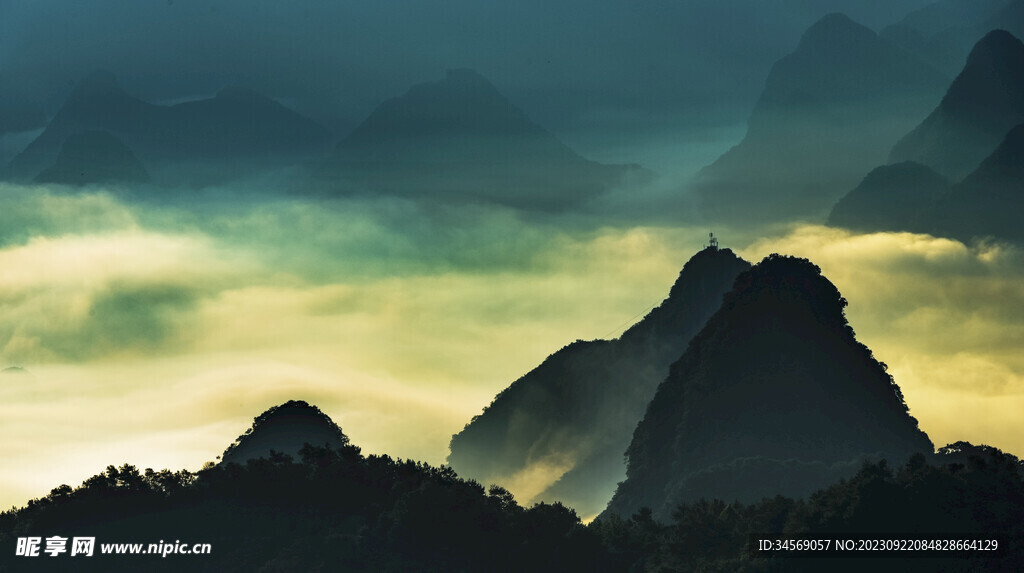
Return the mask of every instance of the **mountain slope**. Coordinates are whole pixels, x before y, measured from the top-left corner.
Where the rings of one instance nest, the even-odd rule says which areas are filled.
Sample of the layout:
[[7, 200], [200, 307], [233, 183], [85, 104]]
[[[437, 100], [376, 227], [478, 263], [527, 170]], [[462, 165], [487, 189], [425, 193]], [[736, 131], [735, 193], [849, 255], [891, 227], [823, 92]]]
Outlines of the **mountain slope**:
[[512, 104], [487, 80], [472, 70], [451, 70], [443, 80], [413, 86], [405, 95], [384, 102], [338, 146], [319, 174], [330, 192], [368, 191], [414, 197], [467, 199], [501, 203], [523, 208], [556, 209], [575, 204], [619, 184], [625, 176], [641, 171], [634, 167], [602, 165], [582, 158]]
[[1024, 227], [1020, 217], [1024, 210], [1024, 123], [1011, 130], [992, 154], [961, 182], [953, 187], [933, 204], [926, 207], [921, 217], [931, 232], [960, 239], [966, 241], [976, 237], [993, 236], [1020, 242], [1024, 240]]
[[498, 482], [519, 490], [520, 497], [563, 501], [588, 516], [596, 513], [604, 507], [624, 473], [622, 456], [631, 434], [668, 367], [721, 302], [722, 295], [731, 287], [736, 276], [750, 266], [729, 250], [710, 247], [694, 255], [683, 268], [666, 301], [616, 340], [577, 341], [556, 352], [497, 396], [492, 403], [451, 440], [449, 463], [459, 473], [485, 483]]
[[982, 160], [991, 153], [1012, 127], [1024, 121], [1024, 43], [1005, 30], [997, 30], [989, 33], [974, 46], [962, 71], [953, 82], [937, 108], [918, 126], [900, 140], [890, 152], [890, 162], [914, 161], [924, 164], [950, 179], [958, 180], [977, 167]]
[[748, 502], [777, 495], [801, 496], [856, 471], [864, 456], [887, 456], [898, 462], [916, 452], [932, 453], [932, 444], [908, 413], [897, 385], [868, 349], [857, 341], [843, 314], [846, 301], [815, 265], [806, 260], [772, 255], [739, 277], [720, 308], [677, 361], [651, 401], [626, 453], [628, 460], [627, 478], [619, 487], [606, 512], [627, 516], [645, 506], [653, 508], [655, 517], [667, 518], [678, 503], [705, 497]]
[[844, 190], [852, 188], [868, 169], [883, 162], [885, 150], [935, 104], [948, 80], [922, 61], [841, 14], [832, 14], [820, 20], [805, 32], [796, 50], [774, 64], [761, 96], [751, 116], [745, 139], [699, 173], [692, 186], [704, 218], [737, 222], [760, 221], [822, 216]]

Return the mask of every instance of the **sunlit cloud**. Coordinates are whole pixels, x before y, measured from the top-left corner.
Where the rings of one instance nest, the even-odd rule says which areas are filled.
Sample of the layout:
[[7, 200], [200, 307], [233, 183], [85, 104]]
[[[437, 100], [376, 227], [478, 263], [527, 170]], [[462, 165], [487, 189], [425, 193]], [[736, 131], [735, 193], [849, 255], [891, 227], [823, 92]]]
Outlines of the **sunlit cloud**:
[[[319, 405], [365, 451], [443, 464], [449, 440], [504, 387], [575, 339], [612, 338], [664, 298], [684, 262], [706, 242], [707, 228], [638, 226], [602, 227], [580, 218], [530, 220], [504, 208], [429, 206], [396, 199], [332, 201], [280, 200], [216, 202], [187, 209], [143, 202], [126, 203], [103, 191], [72, 195], [56, 189], [7, 187], [0, 209], [7, 233], [0, 247], [0, 352], [4, 365], [24, 366], [31, 374], [0, 376], [0, 456], [15, 462], [0, 470], [0, 505], [19, 504], [64, 482], [75, 484], [109, 464], [195, 469], [212, 460], [265, 409], [295, 398]], [[851, 303], [846, 312], [861, 341], [888, 363], [914, 414], [938, 444], [965, 438], [1024, 453], [1022, 423], [1018, 421], [1024, 366], [1016, 351], [1024, 340], [1024, 294], [1020, 251], [998, 244], [969, 245], [922, 235], [894, 234], [856, 235], [825, 227], [799, 226], [759, 237], [749, 230], [712, 229], [749, 261], [776, 252], [805, 256], [817, 263]], [[573, 464], [570, 459], [544, 459], [504, 483], [525, 500], [545, 488]]]
[[[516, 213], [498, 208], [427, 207], [406, 201], [211, 203], [208, 209], [187, 210], [147, 203], [124, 204], [107, 194], [55, 195], [29, 188], [61, 205], [44, 225], [0, 250], [0, 291], [6, 312], [0, 319], [3, 362], [28, 368], [32, 378], [2, 383], [0, 455], [20, 461], [19, 471], [0, 472], [7, 493], [0, 503], [20, 503], [63, 482], [75, 483], [111, 463], [197, 468], [213, 459], [265, 409], [291, 399], [304, 399], [321, 407], [366, 451], [443, 464], [449, 439], [503, 387], [574, 339], [616, 336], [638, 312], [662, 300], [684, 261], [701, 245], [703, 231], [651, 228], [592, 228], [549, 221], [523, 222]], [[63, 220], [94, 203], [113, 217], [79, 229]]]

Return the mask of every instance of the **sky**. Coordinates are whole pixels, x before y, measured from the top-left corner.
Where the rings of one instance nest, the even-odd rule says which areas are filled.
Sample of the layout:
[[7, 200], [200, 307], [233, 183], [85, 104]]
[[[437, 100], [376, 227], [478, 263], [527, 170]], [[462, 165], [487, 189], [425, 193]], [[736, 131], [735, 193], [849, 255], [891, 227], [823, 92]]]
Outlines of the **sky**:
[[86, 4], [69, 0], [40, 0], [29, 2], [0, 1], [0, 109], [6, 101], [24, 117], [27, 102], [39, 104], [52, 114], [77, 80], [100, 68], [116, 73], [130, 92], [150, 101], [175, 101], [212, 95], [227, 84], [255, 88], [345, 133], [384, 99], [402, 94], [411, 85], [441, 77], [447, 68], [475, 68], [544, 125], [584, 139], [600, 126], [614, 126], [618, 132], [669, 124], [731, 124], [745, 120], [772, 63], [794, 48], [801, 32], [823, 14], [842, 9], [869, 27], [882, 27], [928, 0], [661, 0], [639, 3], [622, 0], [577, 0], [500, 2], [496, 0], [431, 0], [367, 2], [311, 0], [284, 3], [265, 0], [94, 0]]
[[[0, 369], [0, 403], [0, 507], [19, 505], [64, 483], [74, 486], [110, 465], [196, 470], [216, 457], [266, 409], [292, 399], [308, 400], [333, 418], [363, 451], [443, 464], [449, 439], [509, 384], [572, 340], [615, 337], [666, 296], [684, 262], [704, 245], [709, 230], [752, 263], [774, 252], [811, 258], [850, 302], [846, 313], [860, 340], [888, 365], [914, 415], [937, 446], [963, 439], [1024, 455], [1024, 358], [1024, 255], [1018, 247], [988, 242], [971, 244], [907, 233], [857, 235], [804, 222], [757, 228], [708, 228], [699, 221], [672, 220], [657, 212], [658, 202], [679, 192], [676, 183], [736, 143], [772, 62], [795, 46], [804, 27], [839, 7], [876, 30], [927, 1], [772, 0], [516, 3], [465, 0], [409, 2], [119, 1], [0, 1], [0, 119], [52, 114], [77, 80], [98, 67], [112, 70], [130, 92], [157, 103], [209, 96], [225, 85], [247, 84], [336, 129], [339, 137], [379, 103], [454, 67], [474, 67], [531, 116], [588, 158], [614, 163], [638, 162], [670, 176], [652, 188], [617, 190], [577, 214], [538, 216], [496, 206], [423, 203], [395, 198], [312, 199], [273, 195], [278, 180], [249, 181], [210, 191], [188, 206], [125, 199], [116, 189], [0, 184]], [[0, 121], [1, 160], [32, 139], [33, 121]]]

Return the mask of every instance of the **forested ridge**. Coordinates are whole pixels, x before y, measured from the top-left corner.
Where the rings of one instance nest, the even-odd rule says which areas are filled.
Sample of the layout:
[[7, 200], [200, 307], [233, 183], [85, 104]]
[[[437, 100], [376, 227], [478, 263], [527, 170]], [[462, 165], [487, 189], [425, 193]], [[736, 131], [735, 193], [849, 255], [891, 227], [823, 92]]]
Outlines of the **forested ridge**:
[[[383, 456], [365, 456], [349, 443], [338, 449], [306, 446], [299, 461], [282, 454], [238, 464], [209, 465], [198, 472], [140, 470], [132, 465], [112, 466], [75, 488], [60, 486], [46, 496], [0, 514], [0, 571], [140, 571], [505, 571], [773, 571], [862, 570], [866, 563], [884, 570], [1015, 571], [1024, 565], [1024, 490], [1020, 459], [995, 449], [961, 442], [941, 449], [935, 457], [915, 456], [906, 465], [865, 464], [855, 476], [814, 493], [806, 500], [777, 497], [750, 504], [707, 499], [679, 505], [668, 521], [657, 522], [646, 508], [629, 517], [607, 516], [585, 526], [573, 510], [556, 503], [521, 507], [505, 489], [460, 479], [451, 469]], [[918, 556], [893, 560], [765, 558], [750, 547], [753, 537], [916, 532], [997, 538], [1002, 547], [999, 553], [929, 559]], [[17, 537], [96, 536], [97, 556], [13, 557]], [[99, 555], [99, 544], [177, 540], [212, 544], [211, 555]]]

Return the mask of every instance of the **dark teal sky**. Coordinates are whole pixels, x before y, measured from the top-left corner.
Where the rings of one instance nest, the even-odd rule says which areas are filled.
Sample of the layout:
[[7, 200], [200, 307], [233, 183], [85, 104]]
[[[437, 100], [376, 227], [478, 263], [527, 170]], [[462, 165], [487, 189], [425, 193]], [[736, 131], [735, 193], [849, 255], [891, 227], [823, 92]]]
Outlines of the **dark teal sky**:
[[197, 0], [89, 1], [43, 0], [0, 3], [0, 90], [14, 94], [5, 98], [42, 101], [51, 112], [74, 82], [98, 67], [118, 73], [127, 88], [149, 100], [170, 100], [211, 94], [226, 84], [246, 84], [343, 129], [359, 120], [383, 99], [403, 92], [408, 86], [440, 76], [447, 68], [474, 67], [542, 122], [554, 128], [584, 127], [595, 121], [629, 120], [705, 122], [736, 114], [744, 120], [772, 62], [793, 48], [802, 30], [824, 14], [838, 10], [875, 29], [895, 21], [928, 0], [709, 0], [630, 2], [623, 0], [562, 0], [558, 2], [450, 0], [364, 2]]

